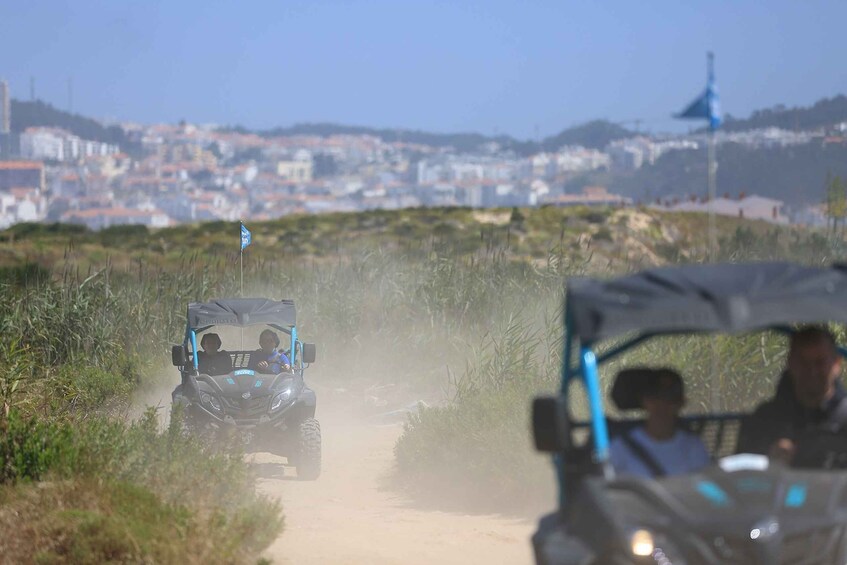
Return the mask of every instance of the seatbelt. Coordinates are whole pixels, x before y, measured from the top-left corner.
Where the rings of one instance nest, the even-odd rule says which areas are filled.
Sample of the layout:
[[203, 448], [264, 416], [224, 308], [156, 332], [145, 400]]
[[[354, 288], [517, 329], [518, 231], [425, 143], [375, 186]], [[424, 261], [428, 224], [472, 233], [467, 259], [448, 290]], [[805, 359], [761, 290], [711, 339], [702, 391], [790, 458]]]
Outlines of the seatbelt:
[[644, 446], [638, 442], [631, 436], [630, 432], [626, 432], [621, 435], [621, 440], [626, 444], [629, 449], [650, 471], [654, 477], [662, 477], [668, 474], [667, 472]]

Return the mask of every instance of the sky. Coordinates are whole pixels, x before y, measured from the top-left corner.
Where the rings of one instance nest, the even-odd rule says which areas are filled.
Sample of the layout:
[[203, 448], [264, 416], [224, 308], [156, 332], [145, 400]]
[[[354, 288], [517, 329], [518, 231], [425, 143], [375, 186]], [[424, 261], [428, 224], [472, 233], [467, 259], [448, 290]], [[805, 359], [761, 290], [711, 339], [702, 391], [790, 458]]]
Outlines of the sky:
[[722, 109], [738, 118], [777, 104], [804, 105], [847, 91], [845, 53], [847, 2], [810, 0], [660, 1], [353, 0], [347, 1], [296, 0], [240, 1], [190, 0], [29, 0], [0, 2], [0, 78], [8, 81], [13, 97], [28, 101], [33, 78], [36, 97], [63, 109], [106, 120], [235, 124], [261, 129], [307, 122], [328, 122], [364, 126], [512, 135], [521, 139], [544, 137], [592, 119], [605, 119], [652, 131], [679, 131], [694, 125], [669, 118], [704, 90], [706, 51], [714, 51]]

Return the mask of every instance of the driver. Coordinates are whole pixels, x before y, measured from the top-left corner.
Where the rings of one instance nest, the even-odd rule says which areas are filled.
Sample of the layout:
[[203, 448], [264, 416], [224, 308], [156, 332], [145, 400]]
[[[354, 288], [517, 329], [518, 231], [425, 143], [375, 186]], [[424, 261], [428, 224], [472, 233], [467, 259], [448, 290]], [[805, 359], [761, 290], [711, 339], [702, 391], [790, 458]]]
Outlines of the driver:
[[797, 436], [804, 431], [819, 428], [836, 430], [847, 424], [847, 394], [838, 379], [841, 371], [842, 361], [833, 335], [824, 327], [811, 326], [801, 329], [792, 335], [785, 370], [773, 398], [759, 406], [742, 427], [739, 438], [738, 452], [765, 454], [776, 460], [791, 463], [797, 449]]
[[278, 350], [280, 343], [280, 339], [276, 333], [269, 329], [265, 329], [260, 335], [259, 341], [260, 349], [252, 353], [250, 359], [249, 368], [264, 373], [278, 374], [284, 370], [290, 370], [290, 360], [283, 352]]
[[200, 373], [206, 374], [212, 376], [226, 374], [232, 371], [232, 361], [228, 352], [219, 350], [222, 344], [220, 337], [217, 333], [208, 333], [203, 335], [200, 344], [204, 351], [198, 352], [198, 369]]

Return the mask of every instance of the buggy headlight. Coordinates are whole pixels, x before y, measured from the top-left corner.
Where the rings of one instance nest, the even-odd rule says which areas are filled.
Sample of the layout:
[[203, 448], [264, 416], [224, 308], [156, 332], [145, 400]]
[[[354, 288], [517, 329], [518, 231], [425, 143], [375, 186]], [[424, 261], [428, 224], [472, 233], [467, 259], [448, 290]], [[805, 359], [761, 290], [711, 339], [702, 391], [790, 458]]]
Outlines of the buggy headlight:
[[279, 409], [290, 400], [291, 396], [291, 389], [289, 388], [278, 393], [272, 398], [270, 406], [270, 411], [273, 412]]
[[222, 412], [222, 409], [220, 401], [215, 395], [201, 391], [200, 396], [201, 403], [209, 407], [218, 412]]
[[633, 555], [643, 557], [652, 556], [655, 549], [653, 535], [648, 530], [640, 529], [632, 533], [630, 538], [631, 550]]

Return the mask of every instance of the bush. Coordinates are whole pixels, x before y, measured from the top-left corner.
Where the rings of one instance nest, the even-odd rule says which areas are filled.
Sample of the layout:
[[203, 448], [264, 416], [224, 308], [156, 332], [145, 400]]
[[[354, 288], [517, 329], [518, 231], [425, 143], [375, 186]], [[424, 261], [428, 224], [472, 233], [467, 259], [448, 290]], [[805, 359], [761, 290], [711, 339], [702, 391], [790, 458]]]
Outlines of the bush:
[[[33, 512], [34, 528], [62, 533], [56, 546], [49, 535], [29, 549], [41, 559], [68, 559], [74, 562], [98, 562], [106, 553], [123, 559], [160, 562], [161, 551], [175, 551], [191, 558], [190, 562], [228, 562], [250, 560], [273, 539], [283, 527], [279, 505], [255, 494], [253, 479], [237, 450], [218, 452], [181, 433], [178, 419], [163, 433], [158, 433], [156, 412], [150, 409], [139, 422], [130, 426], [101, 420], [58, 423], [25, 418], [13, 410], [4, 422], [5, 431], [0, 449], [1, 481], [9, 485], [21, 484], [20, 488], [4, 487], [5, 496], [26, 506], [25, 511]], [[25, 533], [13, 528], [14, 521], [3, 520], [0, 512], [0, 539], [14, 545]], [[60, 485], [57, 491], [30, 489], [24, 485], [38, 480]], [[90, 498], [79, 499], [84, 485], [99, 485]], [[58, 512], [48, 500], [55, 496], [63, 498], [65, 511]]]
[[19, 265], [0, 267], [0, 286], [7, 285], [14, 287], [39, 287], [51, 279], [51, 271], [36, 263], [27, 262]]

